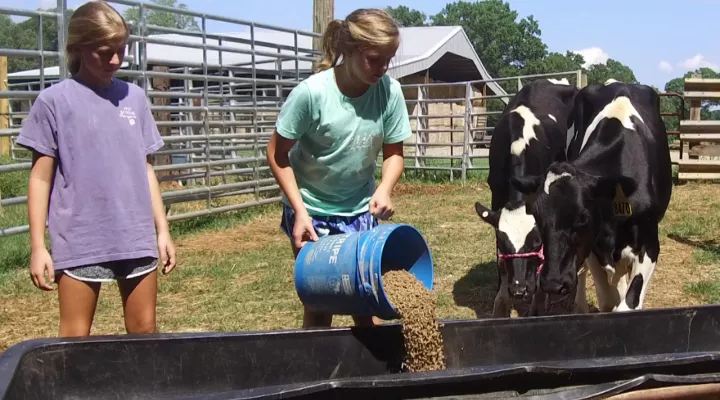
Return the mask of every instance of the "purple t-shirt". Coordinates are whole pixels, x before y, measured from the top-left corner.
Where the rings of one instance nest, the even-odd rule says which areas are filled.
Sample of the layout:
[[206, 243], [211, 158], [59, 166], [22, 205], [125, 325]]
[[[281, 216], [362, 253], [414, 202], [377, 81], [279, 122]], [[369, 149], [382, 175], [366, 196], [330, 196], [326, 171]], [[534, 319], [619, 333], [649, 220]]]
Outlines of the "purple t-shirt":
[[56, 159], [57, 166], [49, 200], [48, 229], [51, 242], [51, 253], [56, 270], [110, 261], [146, 257], [157, 257], [157, 245], [146, 166], [146, 156], [160, 149], [164, 144], [153, 119], [147, 99], [142, 89], [136, 85], [115, 79], [110, 87], [96, 91], [73, 79], [65, 79], [41, 92], [33, 105], [17, 140], [18, 144]]

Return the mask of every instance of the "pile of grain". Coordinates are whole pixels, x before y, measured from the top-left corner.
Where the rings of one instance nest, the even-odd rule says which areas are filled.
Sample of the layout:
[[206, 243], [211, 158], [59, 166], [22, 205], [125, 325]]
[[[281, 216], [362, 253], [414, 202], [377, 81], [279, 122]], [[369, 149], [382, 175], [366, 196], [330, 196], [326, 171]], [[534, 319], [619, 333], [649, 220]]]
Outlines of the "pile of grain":
[[441, 370], [446, 369], [442, 338], [436, 318], [436, 301], [434, 293], [428, 290], [411, 274], [405, 270], [394, 270], [383, 274], [383, 286], [390, 301], [396, 308], [401, 319], [405, 353], [405, 364], [409, 372]]

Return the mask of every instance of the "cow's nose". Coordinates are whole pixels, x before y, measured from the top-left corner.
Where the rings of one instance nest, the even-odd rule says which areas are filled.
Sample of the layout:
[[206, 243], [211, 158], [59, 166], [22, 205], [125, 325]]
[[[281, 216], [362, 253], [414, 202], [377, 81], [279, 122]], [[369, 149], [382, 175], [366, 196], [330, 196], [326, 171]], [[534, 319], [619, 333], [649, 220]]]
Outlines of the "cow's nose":
[[518, 297], [524, 297], [524, 296], [527, 292], [527, 286], [526, 284], [522, 284], [517, 280], [515, 280], [511, 286], [510, 289], [512, 295]]

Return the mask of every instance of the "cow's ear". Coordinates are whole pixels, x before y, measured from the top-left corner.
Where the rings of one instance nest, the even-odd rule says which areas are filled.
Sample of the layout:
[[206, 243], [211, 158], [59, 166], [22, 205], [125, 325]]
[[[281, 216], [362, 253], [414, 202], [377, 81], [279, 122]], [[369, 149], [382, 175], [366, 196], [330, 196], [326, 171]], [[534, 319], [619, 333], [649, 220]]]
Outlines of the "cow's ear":
[[510, 182], [515, 189], [524, 194], [534, 194], [537, 190], [541, 183], [543, 178], [542, 176], [524, 176], [520, 177], [513, 177]]
[[482, 220], [496, 228], [497, 228], [499, 219], [499, 213], [488, 208], [476, 201], [475, 205], [475, 209], [477, 213], [481, 218]]

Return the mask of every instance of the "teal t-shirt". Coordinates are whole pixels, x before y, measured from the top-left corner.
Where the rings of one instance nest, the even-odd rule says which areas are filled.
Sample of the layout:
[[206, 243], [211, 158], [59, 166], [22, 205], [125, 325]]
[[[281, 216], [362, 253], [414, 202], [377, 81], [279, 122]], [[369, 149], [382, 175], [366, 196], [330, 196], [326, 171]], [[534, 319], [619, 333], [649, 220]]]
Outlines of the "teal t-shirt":
[[[404, 97], [398, 81], [386, 75], [359, 97], [351, 98], [342, 94], [335, 81], [334, 67], [315, 74], [300, 83], [291, 91], [279, 114], [276, 126], [277, 132], [285, 138], [298, 140], [290, 152], [290, 160], [304, 204], [311, 215], [328, 216], [353, 216], [367, 211], [369, 202], [375, 190], [374, 172], [376, 167], [376, 161], [384, 143], [400, 143], [412, 135]], [[287, 204], [287, 199], [283, 194], [283, 200]]]

